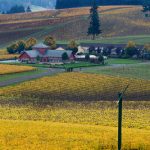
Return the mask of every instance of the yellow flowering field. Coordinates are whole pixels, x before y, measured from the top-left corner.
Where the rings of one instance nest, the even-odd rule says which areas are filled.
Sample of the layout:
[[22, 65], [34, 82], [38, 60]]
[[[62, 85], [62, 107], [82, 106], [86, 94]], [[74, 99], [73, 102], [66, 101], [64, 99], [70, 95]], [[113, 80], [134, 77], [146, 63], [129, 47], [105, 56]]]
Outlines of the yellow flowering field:
[[9, 74], [13, 73], [17, 73], [22, 72], [35, 70], [35, 68], [34, 67], [26, 66], [20, 66], [14, 65], [0, 64], [0, 75]]
[[122, 91], [128, 84], [130, 84], [129, 88], [126, 93], [126, 100], [149, 100], [150, 96], [150, 81], [135, 79], [117, 77], [102, 75], [91, 74], [72, 72], [74, 73], [65, 73], [59, 74], [55, 76], [49, 77], [43, 77], [43, 78], [27, 82], [22, 83], [12, 87], [1, 88], [0, 91], [0, 95], [4, 97], [8, 97], [21, 98], [20, 103], [24, 98], [27, 102], [30, 98], [33, 103], [33, 99], [38, 99], [38, 101], [43, 103], [41, 104], [48, 103], [52, 100], [56, 101], [57, 100], [83, 101], [85, 100], [89, 101], [104, 100], [110, 100], [112, 101], [117, 99], [117, 93]]
[[[68, 102], [66, 101], [62, 103], [56, 103], [51, 106], [43, 107], [19, 106], [21, 107], [13, 106], [0, 106], [0, 149], [4, 149], [26, 150], [30, 149], [33, 150], [37, 149], [44, 150], [64, 150], [69, 149], [92, 150], [97, 150], [101, 149], [116, 150], [117, 148], [117, 103], [113, 102]], [[123, 102], [123, 150], [149, 150], [150, 148], [149, 140], [150, 136], [150, 119], [148, 114], [150, 113], [149, 107], [150, 103], [148, 102]]]
[[[98, 126], [86, 125], [79, 124], [61, 123], [48, 122], [36, 121], [37, 122], [31, 121], [7, 121], [4, 120], [0, 121], [1, 125], [0, 136], [0, 148], [9, 150], [13, 149], [18, 150], [22, 149], [23, 150], [34, 150], [38, 149], [43, 150], [64, 150], [68, 149], [77, 150], [97, 150], [101, 149], [108, 150], [117, 150], [117, 127]], [[150, 131], [146, 130], [134, 129], [129, 129], [123, 128], [123, 146], [122, 150], [134, 150], [132, 149], [138, 150], [142, 149], [143, 150], [150, 150], [149, 139]]]
[[0, 55], [0, 60], [5, 60], [17, 58], [20, 56], [17, 54], [2, 54], [4, 55]]
[[19, 54], [8, 54], [8, 52], [4, 49], [0, 49], [0, 60], [5, 60], [17, 58], [19, 57]]

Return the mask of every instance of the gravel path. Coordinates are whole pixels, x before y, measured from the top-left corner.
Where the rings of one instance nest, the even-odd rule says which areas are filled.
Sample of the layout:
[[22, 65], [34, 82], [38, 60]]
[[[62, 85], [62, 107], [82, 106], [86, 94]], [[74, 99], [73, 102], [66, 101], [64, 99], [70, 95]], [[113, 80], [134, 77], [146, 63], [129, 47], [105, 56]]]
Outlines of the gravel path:
[[18, 77], [4, 81], [0, 81], [0, 87], [8, 86], [14, 84], [30, 80], [40, 78], [46, 76], [53, 75], [57, 73], [63, 72], [63, 70], [61, 69], [45, 69], [45, 72], [40, 73], [32, 75], [26, 76]]

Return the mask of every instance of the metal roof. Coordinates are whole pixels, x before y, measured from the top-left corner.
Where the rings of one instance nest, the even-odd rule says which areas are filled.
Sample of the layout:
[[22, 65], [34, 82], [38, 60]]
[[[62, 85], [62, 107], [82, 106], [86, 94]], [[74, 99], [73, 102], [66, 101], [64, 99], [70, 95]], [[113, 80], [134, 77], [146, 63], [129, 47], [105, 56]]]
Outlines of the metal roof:
[[62, 54], [66, 52], [69, 56], [72, 54], [72, 51], [66, 50], [61, 51], [63, 50], [47, 50], [45, 54], [43, 55], [37, 50], [31, 50], [29, 51], [25, 51], [25, 53], [27, 53], [31, 58], [35, 58], [39, 56], [40, 57], [62, 57]]
[[48, 48], [50, 47], [42, 43], [40, 43], [35, 45], [34, 44], [33, 48]]

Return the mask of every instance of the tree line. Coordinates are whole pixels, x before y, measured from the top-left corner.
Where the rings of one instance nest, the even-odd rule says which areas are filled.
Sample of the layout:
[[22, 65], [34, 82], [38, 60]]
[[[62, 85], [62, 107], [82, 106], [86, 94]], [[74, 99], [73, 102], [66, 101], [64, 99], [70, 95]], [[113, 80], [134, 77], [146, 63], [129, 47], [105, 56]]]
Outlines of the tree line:
[[[69, 8], [80, 7], [91, 6], [92, 2], [92, 0], [69, 0], [70, 1], [66, 0], [57, 0], [56, 7], [56, 9]], [[101, 6], [106, 5], [143, 5], [146, 1], [150, 1], [148, 0], [96, 0], [96, 3]]]
[[19, 13], [32, 12], [30, 7], [29, 5], [26, 9], [23, 5], [15, 5], [11, 7], [10, 10], [6, 11], [7, 12], [3, 11], [2, 14], [12, 14]]
[[[37, 45], [37, 41], [36, 39], [32, 37], [33, 38], [30, 38], [26, 40], [20, 40], [11, 44], [11, 45], [7, 47], [7, 52], [10, 54], [14, 54], [18, 53], [19, 54], [23, 51], [28, 50], [32, 50], [32, 48], [36, 43]], [[43, 43], [48, 46], [50, 46], [48, 47], [52, 50], [55, 50], [57, 48], [56, 39], [51, 36], [46, 36], [44, 39]], [[71, 40], [68, 44], [66, 50], [71, 50], [73, 55], [75, 55], [78, 51], [78, 45], [76, 41], [75, 40]]]

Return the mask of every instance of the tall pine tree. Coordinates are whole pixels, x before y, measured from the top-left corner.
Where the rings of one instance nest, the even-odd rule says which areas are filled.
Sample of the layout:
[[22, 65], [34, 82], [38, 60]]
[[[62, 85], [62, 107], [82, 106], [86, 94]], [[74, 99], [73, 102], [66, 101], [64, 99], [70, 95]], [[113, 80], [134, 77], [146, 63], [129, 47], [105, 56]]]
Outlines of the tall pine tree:
[[90, 24], [88, 30], [88, 35], [92, 35], [92, 39], [95, 40], [95, 37], [102, 33], [101, 28], [100, 30], [100, 26], [101, 26], [99, 17], [98, 8], [97, 4], [95, 0], [93, 0], [93, 5], [90, 10]]

